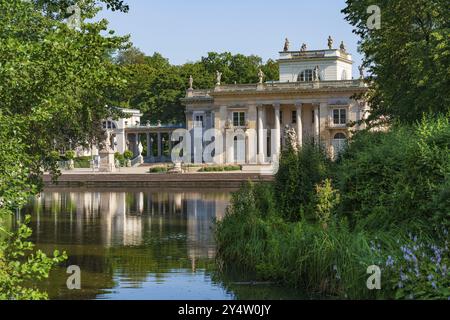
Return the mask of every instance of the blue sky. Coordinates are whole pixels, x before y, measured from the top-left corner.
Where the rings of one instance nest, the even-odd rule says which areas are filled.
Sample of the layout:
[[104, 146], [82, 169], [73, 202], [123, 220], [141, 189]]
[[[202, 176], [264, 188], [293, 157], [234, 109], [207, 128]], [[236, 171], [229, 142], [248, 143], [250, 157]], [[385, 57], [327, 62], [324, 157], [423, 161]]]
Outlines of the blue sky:
[[278, 51], [282, 50], [285, 37], [289, 38], [292, 50], [300, 48], [302, 42], [307, 43], [309, 49], [326, 49], [328, 35], [334, 38], [336, 48], [343, 39], [348, 49], [354, 56], [355, 63], [354, 72], [355, 78], [358, 74], [357, 67], [362, 60], [357, 51], [358, 37], [352, 33], [352, 28], [344, 19], [344, 15], [340, 12], [345, 6], [345, 0], [285, 0], [281, 1], [251, 0], [126, 0], [130, 7], [130, 13], [105, 12], [100, 15], [110, 20], [110, 27], [121, 35], [130, 34], [133, 44], [149, 55], [155, 52], [159, 52], [174, 64], [182, 64], [189, 61], [195, 61], [210, 51], [255, 54], [265, 59], [277, 59]]

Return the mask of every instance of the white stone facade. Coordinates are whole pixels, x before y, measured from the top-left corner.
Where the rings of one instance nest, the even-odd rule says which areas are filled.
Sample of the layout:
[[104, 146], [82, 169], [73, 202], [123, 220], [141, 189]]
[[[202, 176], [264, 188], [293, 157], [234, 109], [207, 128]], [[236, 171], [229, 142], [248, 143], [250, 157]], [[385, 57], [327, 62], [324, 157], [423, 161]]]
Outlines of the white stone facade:
[[[249, 165], [260, 165], [273, 162], [279, 155], [285, 143], [285, 132], [289, 129], [295, 129], [300, 145], [311, 140], [324, 146], [331, 156], [335, 156], [351, 133], [349, 124], [365, 119], [369, 110], [366, 102], [352, 99], [355, 94], [362, 94], [368, 90], [362, 79], [352, 80], [352, 56], [343, 50], [327, 49], [329, 50], [300, 51], [296, 52], [288, 51], [281, 52], [279, 61], [280, 71], [280, 81], [255, 84], [233, 85], [221, 84], [210, 90], [197, 90], [190, 88], [182, 101], [186, 108], [186, 119], [187, 129], [191, 131], [201, 126], [204, 131], [213, 128], [219, 130], [224, 137], [223, 150], [219, 150], [219, 163], [228, 164], [239, 163]], [[238, 155], [240, 142], [246, 156]], [[351, 130], [360, 130], [362, 125], [356, 125]], [[238, 141], [233, 144], [230, 139]]]

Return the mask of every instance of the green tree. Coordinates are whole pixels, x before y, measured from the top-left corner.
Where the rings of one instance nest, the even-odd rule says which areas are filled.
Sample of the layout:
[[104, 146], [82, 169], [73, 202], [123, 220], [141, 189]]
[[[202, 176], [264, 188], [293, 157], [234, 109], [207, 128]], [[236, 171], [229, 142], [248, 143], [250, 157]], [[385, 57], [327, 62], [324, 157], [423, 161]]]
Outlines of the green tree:
[[60, 155], [54, 151], [70, 145], [76, 147], [102, 138], [103, 132], [101, 125], [102, 119], [117, 114], [116, 109], [107, 107], [107, 91], [124, 84], [119, 67], [111, 61], [108, 54], [128, 46], [126, 37], [116, 37], [110, 32], [108, 36], [103, 35], [107, 30], [107, 21], [89, 22], [84, 20], [95, 16], [100, 2], [106, 3], [111, 9], [127, 10], [122, 1], [111, 0], [99, 1], [85, 1], [81, 3], [81, 28], [71, 29], [63, 20], [67, 17], [66, 10], [74, 1], [39, 0], [33, 1], [11, 0], [0, 0], [0, 184], [0, 242], [0, 299], [45, 298], [45, 294], [23, 286], [26, 280], [38, 280], [46, 277], [51, 267], [65, 257], [56, 252], [50, 259], [41, 252], [34, 252], [32, 245], [26, 240], [31, 234], [29, 228], [22, 225], [16, 233], [10, 233], [4, 225], [5, 217], [22, 206], [29, 197], [36, 194], [42, 186], [42, 174], [45, 170], [57, 175], [56, 161]]
[[[412, 123], [421, 119], [424, 113], [433, 114], [439, 113], [446, 114], [450, 108], [450, 31], [450, 7], [447, 0], [347, 0], [347, 6], [343, 11], [346, 15], [346, 19], [355, 27], [354, 32], [361, 37], [360, 49], [365, 55], [365, 64], [369, 69], [370, 74], [369, 79], [372, 89], [369, 94], [372, 111], [369, 121], [382, 119]], [[371, 13], [367, 13], [369, 5], [377, 5], [381, 10], [381, 27], [376, 29], [370, 21]]]

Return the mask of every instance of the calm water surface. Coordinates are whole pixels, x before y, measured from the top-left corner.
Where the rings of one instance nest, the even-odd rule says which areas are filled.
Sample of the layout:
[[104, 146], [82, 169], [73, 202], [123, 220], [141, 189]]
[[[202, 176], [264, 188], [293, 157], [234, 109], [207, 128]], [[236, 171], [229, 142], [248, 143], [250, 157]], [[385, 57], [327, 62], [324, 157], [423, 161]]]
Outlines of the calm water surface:
[[[41, 286], [54, 299], [147, 299], [151, 300], [168, 299], [206, 300], [213, 299], [289, 299], [302, 298], [301, 293], [274, 285], [251, 285], [246, 283], [254, 280], [251, 274], [219, 275], [215, 261], [214, 222], [223, 218], [230, 199], [230, 191], [168, 191], [144, 189], [123, 192], [107, 190], [89, 191], [72, 189], [53, 191], [49, 190], [32, 200], [22, 213], [32, 213], [33, 240], [39, 249], [50, 252], [55, 249], [64, 250], [69, 254], [69, 260], [51, 274], [50, 279]], [[68, 265], [78, 265], [82, 272], [82, 289], [70, 291], [66, 286], [67, 275], [65, 271]]]

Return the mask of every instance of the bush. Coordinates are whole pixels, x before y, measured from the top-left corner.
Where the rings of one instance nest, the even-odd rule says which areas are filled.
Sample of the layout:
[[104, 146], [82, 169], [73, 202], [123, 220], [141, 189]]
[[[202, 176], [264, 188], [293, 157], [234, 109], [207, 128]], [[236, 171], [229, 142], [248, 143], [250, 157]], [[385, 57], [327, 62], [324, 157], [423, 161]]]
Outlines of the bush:
[[92, 158], [88, 156], [84, 157], [82, 157], [76, 158], [74, 160], [74, 164], [75, 168], [90, 168], [91, 166], [91, 162]]
[[290, 149], [282, 153], [280, 160], [280, 166], [275, 179], [276, 200], [282, 215], [289, 221], [298, 221], [302, 216], [312, 218], [314, 209], [311, 205], [313, 202], [315, 186], [320, 183], [330, 175], [331, 162], [322, 150], [313, 144], [305, 144], [298, 153]]
[[125, 159], [126, 160], [130, 160], [132, 159], [134, 155], [132, 151], [128, 150], [126, 150], [123, 155], [123, 156]]
[[118, 152], [116, 152], [115, 155], [115, 160], [118, 161], [119, 161], [121, 167], [123, 167], [127, 164], [125, 162], [126, 160], [123, 154], [121, 154]]
[[74, 160], [76, 156], [76, 155], [75, 151], [69, 150], [70, 151], [66, 151], [65, 156], [67, 160]]
[[198, 171], [201, 172], [220, 172], [229, 171], [227, 172], [235, 171], [239, 171], [241, 170], [241, 166], [235, 165], [229, 165], [227, 166], [208, 166], [203, 168]]
[[340, 191], [342, 196], [342, 212], [349, 218], [353, 225], [358, 224], [365, 228], [388, 229], [392, 226], [418, 223], [422, 227], [421, 221], [432, 222], [427, 224], [432, 228], [437, 225], [444, 225], [449, 226], [450, 204], [450, 198], [448, 189], [450, 177], [450, 126], [449, 119], [443, 117], [436, 120], [425, 119], [419, 124], [409, 127], [394, 128], [389, 133], [373, 133], [365, 132], [357, 134], [354, 141], [344, 155], [339, 170]]
[[149, 173], [166, 173], [168, 172], [168, 168], [166, 167], [154, 167], [149, 170]]

